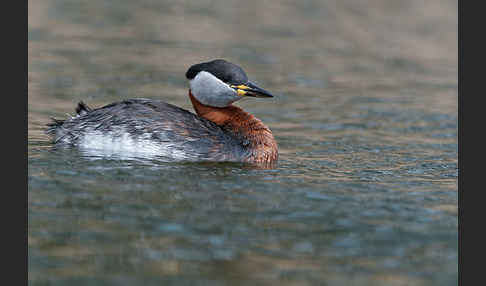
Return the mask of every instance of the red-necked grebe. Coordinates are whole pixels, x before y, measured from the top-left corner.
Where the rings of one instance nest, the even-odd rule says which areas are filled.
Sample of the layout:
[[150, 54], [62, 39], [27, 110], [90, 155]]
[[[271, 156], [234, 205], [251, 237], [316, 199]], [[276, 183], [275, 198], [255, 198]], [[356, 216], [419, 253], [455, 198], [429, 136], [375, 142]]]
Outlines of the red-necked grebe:
[[54, 119], [48, 126], [47, 133], [52, 136], [56, 145], [76, 146], [85, 150], [97, 150], [111, 154], [138, 153], [168, 157], [173, 159], [195, 161], [234, 161], [258, 163], [275, 163], [278, 158], [277, 144], [270, 129], [254, 116], [231, 104], [244, 97], [273, 97], [269, 92], [251, 83], [242, 68], [225, 60], [218, 59], [191, 66], [186, 73], [186, 77], [189, 81], [189, 97], [197, 115], [175, 106], [158, 100], [146, 99], [130, 99], [114, 103], [95, 109], [90, 108], [81, 101], [76, 108], [76, 116], [63, 120]]

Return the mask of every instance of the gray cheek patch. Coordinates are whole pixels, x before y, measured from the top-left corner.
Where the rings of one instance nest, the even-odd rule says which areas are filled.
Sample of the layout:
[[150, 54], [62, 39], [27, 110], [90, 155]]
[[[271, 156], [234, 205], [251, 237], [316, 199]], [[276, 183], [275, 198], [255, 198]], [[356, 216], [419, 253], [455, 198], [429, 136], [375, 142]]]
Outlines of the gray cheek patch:
[[203, 71], [201, 71], [189, 82], [192, 95], [200, 102], [205, 105], [217, 107], [225, 107], [238, 100], [242, 98], [236, 94], [238, 93], [222, 81], [210, 73]]

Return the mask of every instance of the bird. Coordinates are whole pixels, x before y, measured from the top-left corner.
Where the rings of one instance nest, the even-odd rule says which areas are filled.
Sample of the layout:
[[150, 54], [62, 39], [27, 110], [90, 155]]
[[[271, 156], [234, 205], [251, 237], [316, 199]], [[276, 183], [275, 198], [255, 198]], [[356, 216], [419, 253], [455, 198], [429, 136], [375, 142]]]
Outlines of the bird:
[[218, 161], [241, 162], [272, 165], [278, 161], [278, 146], [271, 130], [262, 121], [233, 103], [243, 98], [272, 98], [272, 94], [249, 80], [247, 75], [241, 67], [222, 58], [191, 65], [185, 75], [189, 83], [188, 95], [196, 114], [160, 100], [143, 98], [126, 99], [97, 108], [91, 108], [81, 100], [75, 108], [76, 114], [63, 120], [53, 118], [47, 125], [46, 133], [52, 138], [52, 143], [58, 146], [76, 147], [85, 150], [94, 150], [108, 154], [133, 154], [139, 156], [157, 156], [179, 161]]

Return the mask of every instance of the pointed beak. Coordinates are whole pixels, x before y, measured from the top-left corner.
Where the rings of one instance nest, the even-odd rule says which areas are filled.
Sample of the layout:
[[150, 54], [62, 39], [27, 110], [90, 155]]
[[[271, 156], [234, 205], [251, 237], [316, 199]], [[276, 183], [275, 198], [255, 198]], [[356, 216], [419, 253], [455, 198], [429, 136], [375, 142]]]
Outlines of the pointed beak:
[[269, 92], [259, 87], [251, 82], [247, 82], [246, 84], [236, 85], [238, 86], [232, 85], [231, 87], [235, 89], [240, 96], [246, 96], [262, 98], [269, 98], [274, 96]]

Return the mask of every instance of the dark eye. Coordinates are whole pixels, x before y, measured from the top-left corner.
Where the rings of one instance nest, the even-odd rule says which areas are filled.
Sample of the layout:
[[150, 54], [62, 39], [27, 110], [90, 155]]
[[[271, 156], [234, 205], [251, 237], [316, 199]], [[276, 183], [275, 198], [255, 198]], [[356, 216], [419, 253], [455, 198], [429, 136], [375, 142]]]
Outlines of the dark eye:
[[229, 83], [233, 83], [234, 81], [234, 76], [230, 75], [226, 76], [225, 76], [223, 80], [225, 82]]

